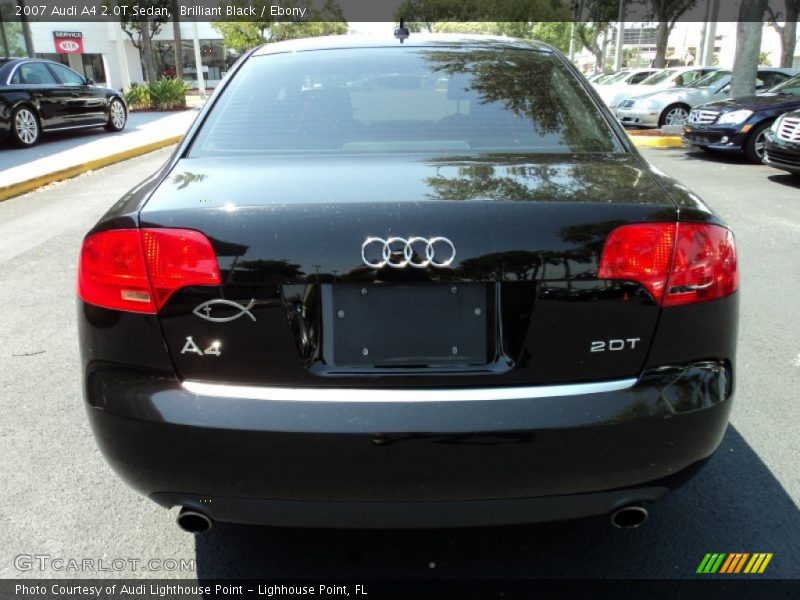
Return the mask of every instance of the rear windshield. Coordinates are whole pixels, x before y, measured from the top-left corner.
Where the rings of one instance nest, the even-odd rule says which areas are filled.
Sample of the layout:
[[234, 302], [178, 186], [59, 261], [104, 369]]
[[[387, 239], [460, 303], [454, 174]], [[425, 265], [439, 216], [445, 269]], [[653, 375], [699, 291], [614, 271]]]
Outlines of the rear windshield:
[[486, 48], [468, 50], [443, 48], [429, 49], [391, 48], [317, 51], [255, 56], [245, 63], [214, 106], [192, 145], [190, 156], [223, 156], [239, 154], [278, 154], [312, 152], [513, 152], [576, 153], [621, 151], [608, 124], [574, 76], [557, 56], [539, 51]]

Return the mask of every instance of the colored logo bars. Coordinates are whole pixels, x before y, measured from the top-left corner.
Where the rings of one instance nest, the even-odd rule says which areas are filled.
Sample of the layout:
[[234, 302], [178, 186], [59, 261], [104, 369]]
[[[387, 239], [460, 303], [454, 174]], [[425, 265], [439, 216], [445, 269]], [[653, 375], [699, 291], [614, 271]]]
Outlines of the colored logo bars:
[[764, 573], [767, 566], [773, 557], [773, 553], [706, 553], [696, 571], [699, 574], [759, 574]]

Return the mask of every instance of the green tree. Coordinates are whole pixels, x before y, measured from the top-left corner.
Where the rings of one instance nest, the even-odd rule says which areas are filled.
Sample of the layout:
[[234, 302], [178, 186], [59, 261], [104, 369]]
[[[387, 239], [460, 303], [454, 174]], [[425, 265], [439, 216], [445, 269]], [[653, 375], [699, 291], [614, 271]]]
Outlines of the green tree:
[[265, 31], [272, 23], [265, 23], [244, 21], [238, 22], [231, 21], [231, 22], [213, 22], [211, 27], [221, 34], [223, 38], [223, 43], [225, 47], [240, 53], [266, 42]]
[[[797, 40], [797, 25], [800, 18], [800, 0], [785, 0], [785, 14], [775, 13], [768, 4], [767, 9], [770, 24], [780, 36], [781, 42], [781, 55], [779, 65], [780, 67], [789, 68], [792, 66]], [[784, 25], [779, 25], [778, 21], [784, 21]]]
[[110, 7], [115, 6], [124, 7], [125, 11], [120, 18], [121, 27], [129, 37], [135, 47], [139, 50], [146, 80], [151, 83], [156, 81], [155, 65], [153, 56], [152, 39], [161, 29], [167, 20], [167, 16], [133, 16], [133, 8], [146, 9], [161, 9], [162, 14], [166, 9], [167, 15], [171, 5], [170, 0], [105, 0], [104, 5]]
[[[594, 54], [596, 62], [595, 69], [599, 72], [604, 70], [607, 47], [611, 40], [611, 22], [617, 20], [619, 4], [615, 1], [611, 3], [607, 0], [581, 0], [577, 5], [574, 16], [575, 20], [575, 33], [580, 45]], [[627, 5], [633, 0], [624, 0]]]
[[430, 30], [439, 33], [459, 33], [497, 35], [506, 35], [512, 37], [540, 41], [554, 46], [564, 52], [568, 50], [571, 24], [565, 21], [555, 22], [521, 22], [507, 21], [503, 22], [489, 21], [476, 21], [460, 22], [447, 21], [432, 23]]
[[755, 93], [757, 70], [762, 37], [763, 21], [768, 0], [742, 0], [739, 8], [737, 30], [736, 46], [731, 79], [731, 97], [736, 98], [750, 96]]
[[[334, 0], [326, 0], [320, 9], [311, 9], [308, 17], [303, 21], [293, 21], [271, 20], [256, 22], [226, 21], [213, 23], [212, 27], [223, 36], [224, 45], [240, 53], [264, 43], [311, 37], [343, 34], [347, 32], [348, 26], [341, 9]], [[265, 14], [269, 14], [269, 0], [256, 0], [252, 3], [258, 13], [263, 3], [267, 8]], [[282, 6], [289, 7], [289, 3], [283, 3]], [[305, 5], [301, 1], [296, 6]], [[240, 0], [234, 4], [243, 3]]]
[[656, 51], [653, 63], [654, 67], [660, 68], [666, 66], [666, 56], [669, 36], [677, 19], [681, 16], [696, 3], [696, 0], [650, 0], [652, 7], [652, 15], [658, 23], [656, 35]]
[[173, 36], [174, 40], [173, 47], [175, 66], [175, 76], [179, 79], [183, 79], [183, 62], [182, 39], [179, 14], [179, 4], [178, 0], [170, 0], [171, 10], [173, 22]]

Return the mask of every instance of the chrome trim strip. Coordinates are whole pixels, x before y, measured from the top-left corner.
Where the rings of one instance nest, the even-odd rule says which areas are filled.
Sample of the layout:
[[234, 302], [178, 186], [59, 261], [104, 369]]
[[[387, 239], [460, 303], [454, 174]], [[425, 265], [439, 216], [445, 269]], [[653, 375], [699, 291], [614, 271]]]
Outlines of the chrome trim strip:
[[298, 402], [338, 402], [342, 403], [363, 402], [396, 402], [401, 403], [420, 402], [474, 401], [512, 400], [584, 395], [618, 391], [631, 388], [636, 382], [636, 378], [598, 382], [541, 386], [431, 389], [412, 388], [408, 389], [311, 388], [270, 387], [217, 384], [194, 381], [183, 381], [182, 387], [193, 394], [241, 399]]
[[87, 128], [93, 128], [100, 127], [104, 126], [104, 123], [98, 123], [96, 124], [87, 124], [67, 126], [60, 126], [43, 129], [43, 131], [54, 132], [68, 130]]

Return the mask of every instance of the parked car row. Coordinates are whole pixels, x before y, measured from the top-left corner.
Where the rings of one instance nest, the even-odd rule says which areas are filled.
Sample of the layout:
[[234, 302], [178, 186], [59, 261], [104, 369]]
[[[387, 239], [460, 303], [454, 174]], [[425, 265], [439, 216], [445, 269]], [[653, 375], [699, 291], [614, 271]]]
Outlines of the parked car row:
[[656, 69], [649, 69], [649, 75], [644, 79], [638, 82], [622, 83], [614, 83], [595, 86], [603, 101], [613, 110], [624, 100], [657, 91], [683, 87], [719, 69], [715, 67], [678, 67], [660, 70]]
[[[704, 104], [692, 110], [683, 129], [683, 138], [686, 145], [708, 151], [735, 152], [743, 153], [752, 162], [760, 162], [764, 160], [765, 145], [768, 133], [782, 115], [800, 109], [800, 74], [773, 87], [765, 93], [736, 99], [729, 99]], [[792, 143], [790, 132], [784, 142]], [[791, 117], [786, 127], [792, 124]]]
[[[725, 100], [730, 97], [731, 70], [727, 69], [718, 69], [700, 78], [685, 86], [656, 91], [626, 98], [613, 109], [623, 125], [641, 127], [660, 127], [666, 125], [682, 125], [686, 123], [692, 109], [706, 103]], [[758, 68], [756, 83], [756, 90], [767, 91], [797, 74], [796, 70], [780, 68]]]

